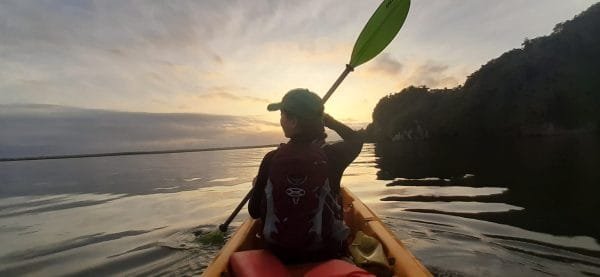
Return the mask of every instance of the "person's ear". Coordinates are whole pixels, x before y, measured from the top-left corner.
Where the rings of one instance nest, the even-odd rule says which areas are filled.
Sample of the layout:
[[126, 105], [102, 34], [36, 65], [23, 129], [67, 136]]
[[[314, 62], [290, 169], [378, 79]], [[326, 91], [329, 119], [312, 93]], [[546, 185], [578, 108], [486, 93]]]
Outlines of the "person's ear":
[[289, 120], [290, 127], [291, 127], [295, 129], [298, 125], [298, 119], [295, 117], [290, 117]]

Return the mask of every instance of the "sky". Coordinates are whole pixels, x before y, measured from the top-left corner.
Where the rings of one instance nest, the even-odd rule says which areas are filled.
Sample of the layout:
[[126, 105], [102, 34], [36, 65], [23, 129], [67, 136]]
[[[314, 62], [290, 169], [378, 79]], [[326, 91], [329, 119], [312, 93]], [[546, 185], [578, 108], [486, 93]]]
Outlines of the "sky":
[[[356, 38], [380, 1], [316, 0], [290, 1], [252, 0], [153, 1], [15, 0], [0, 2], [0, 104], [4, 107], [20, 104], [48, 104], [75, 107], [151, 113], [196, 113], [240, 116], [277, 123], [278, 114], [266, 112], [266, 104], [280, 100], [284, 93], [293, 88], [308, 88], [323, 96], [348, 62]], [[572, 18], [597, 1], [586, 0], [548, 0], [542, 1], [520, 0], [451, 0], [419, 1], [413, 0], [407, 20], [396, 38], [378, 57], [359, 67], [347, 77], [326, 105], [326, 111], [337, 118], [350, 123], [370, 122], [373, 109], [380, 98], [410, 85], [424, 85], [436, 88], [453, 87], [463, 83], [466, 77], [488, 61], [511, 49], [518, 48], [525, 39], [550, 34], [555, 24]]]

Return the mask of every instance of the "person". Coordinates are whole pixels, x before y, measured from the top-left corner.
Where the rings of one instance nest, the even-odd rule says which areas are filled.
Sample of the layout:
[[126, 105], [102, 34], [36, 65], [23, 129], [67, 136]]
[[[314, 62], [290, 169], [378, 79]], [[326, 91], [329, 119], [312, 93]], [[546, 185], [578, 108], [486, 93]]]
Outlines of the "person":
[[[345, 255], [345, 241], [350, 232], [343, 222], [343, 212], [341, 207], [340, 182], [344, 171], [358, 155], [362, 149], [363, 139], [359, 132], [353, 130], [324, 112], [324, 106], [320, 97], [307, 89], [294, 89], [285, 94], [280, 103], [271, 104], [266, 108], [270, 111], [280, 111], [280, 122], [284, 135], [290, 140], [265, 155], [261, 163], [251, 194], [248, 207], [251, 217], [262, 219], [262, 235], [267, 244], [267, 248], [285, 263], [316, 262]], [[325, 143], [326, 134], [324, 127], [330, 128], [344, 140], [330, 144]]]

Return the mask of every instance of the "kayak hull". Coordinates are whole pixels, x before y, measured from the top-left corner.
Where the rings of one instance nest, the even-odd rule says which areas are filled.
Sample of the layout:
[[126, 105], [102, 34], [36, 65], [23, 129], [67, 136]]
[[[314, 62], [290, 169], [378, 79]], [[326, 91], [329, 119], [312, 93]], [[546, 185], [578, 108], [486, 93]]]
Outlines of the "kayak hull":
[[[389, 260], [393, 261], [392, 269], [394, 276], [432, 276], [431, 274], [389, 230], [385, 226], [378, 217], [351, 192], [343, 186], [341, 191], [343, 200], [344, 214], [345, 222], [352, 231], [351, 236], [359, 231], [376, 238], [382, 243], [385, 253]], [[253, 219], [247, 219], [238, 229], [221, 250], [204, 272], [203, 276], [211, 277], [216, 276], [233, 276], [230, 272], [229, 259], [234, 252], [264, 248], [264, 241], [256, 234], [260, 234], [260, 225], [258, 221]]]

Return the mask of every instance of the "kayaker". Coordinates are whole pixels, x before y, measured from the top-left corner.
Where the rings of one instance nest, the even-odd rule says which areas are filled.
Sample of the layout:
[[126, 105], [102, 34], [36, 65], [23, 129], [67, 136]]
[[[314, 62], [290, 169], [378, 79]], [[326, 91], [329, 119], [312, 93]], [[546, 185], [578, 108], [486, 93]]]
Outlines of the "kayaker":
[[[261, 163], [248, 206], [250, 215], [254, 218], [261, 218], [263, 225], [263, 236], [267, 244], [267, 248], [283, 261], [287, 263], [297, 263], [324, 260], [342, 256], [346, 252], [345, 241], [350, 231], [343, 222], [343, 212], [341, 207], [340, 182], [344, 171], [360, 152], [363, 144], [362, 135], [325, 113], [323, 103], [320, 97], [307, 89], [294, 89], [285, 94], [281, 102], [272, 104], [266, 108], [270, 111], [281, 111], [280, 124], [286, 137], [291, 140], [266, 154]], [[333, 130], [344, 140], [331, 144], [324, 143], [326, 136], [324, 126]]]

